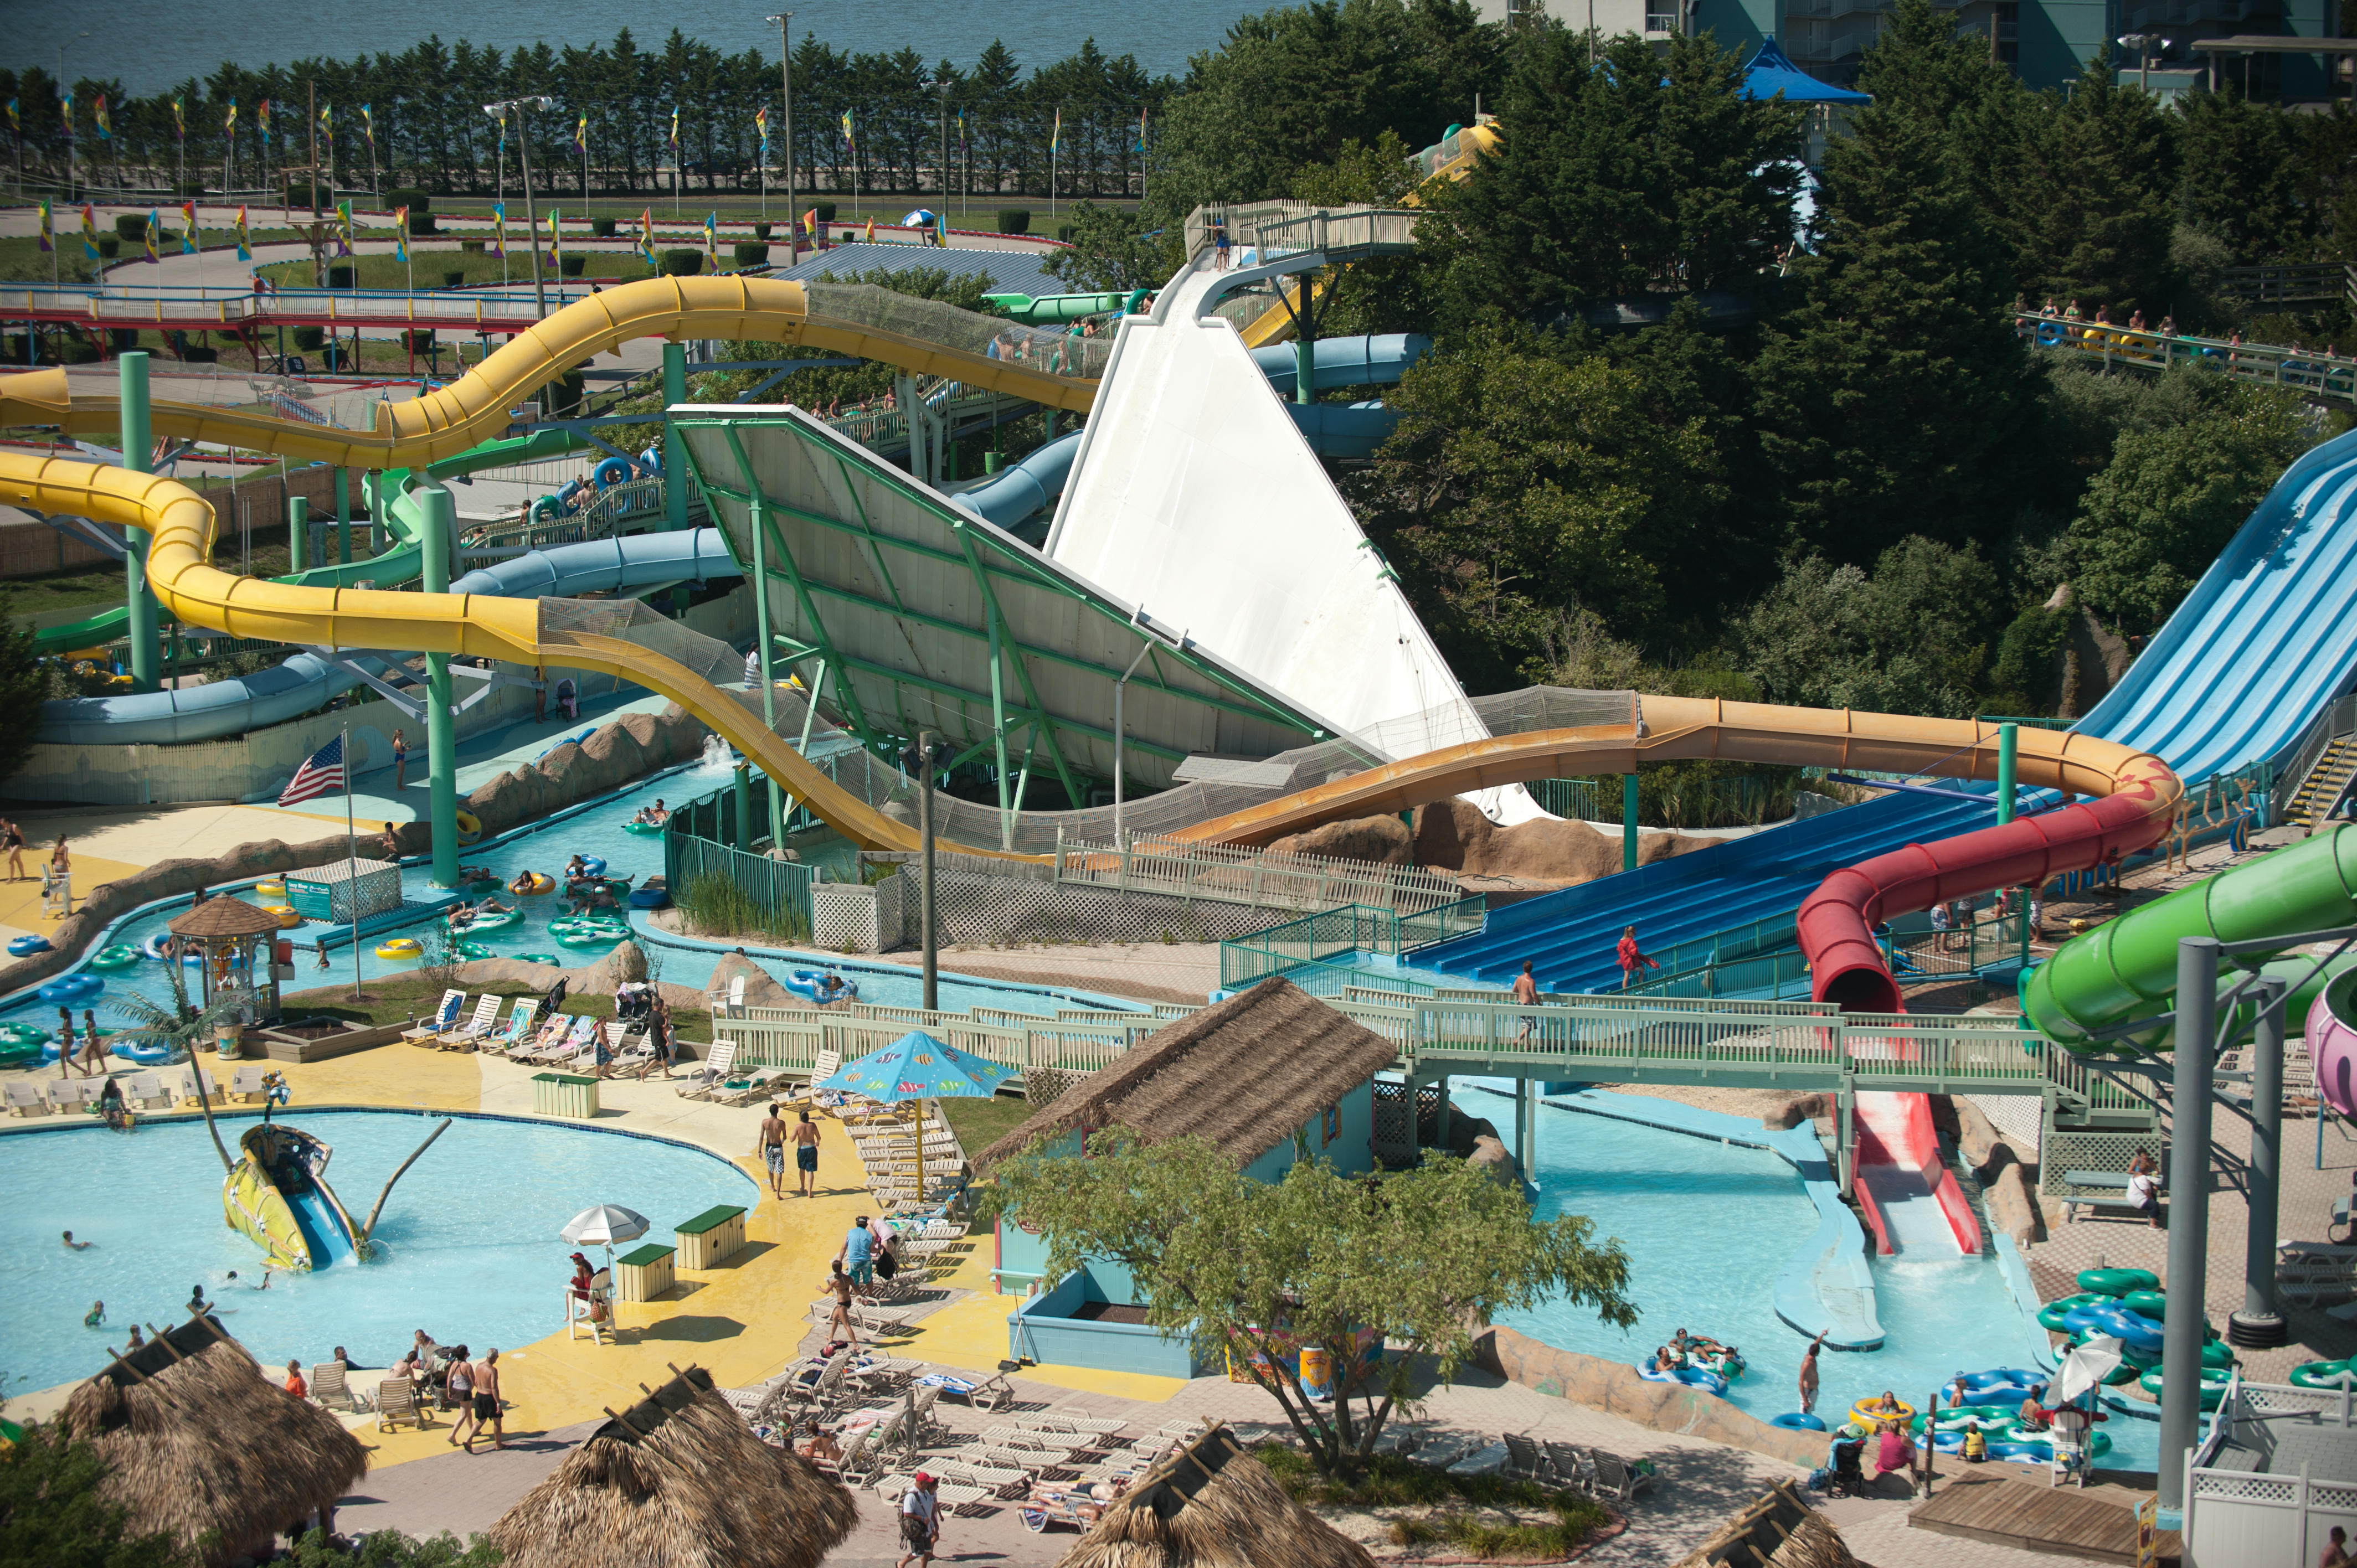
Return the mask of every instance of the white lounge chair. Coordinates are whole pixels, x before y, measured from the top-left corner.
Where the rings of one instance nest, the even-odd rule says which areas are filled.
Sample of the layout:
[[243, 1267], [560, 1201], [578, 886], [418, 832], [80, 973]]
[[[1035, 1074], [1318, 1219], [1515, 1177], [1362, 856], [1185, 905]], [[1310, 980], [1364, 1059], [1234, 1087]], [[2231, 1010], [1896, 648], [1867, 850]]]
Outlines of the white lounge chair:
[[483, 1042], [481, 1048], [485, 1054], [511, 1056], [520, 1049], [528, 1048], [533, 1037], [531, 1026], [537, 1010], [537, 999], [528, 996], [516, 998], [502, 1029]]
[[463, 1024], [440, 1035], [436, 1041], [437, 1048], [456, 1050], [475, 1050], [491, 1031], [496, 1022], [502, 999], [496, 994], [487, 993], [479, 998], [475, 1008]]
[[61, 1113], [80, 1111], [87, 1101], [94, 1097], [96, 1080], [59, 1079], [48, 1082], [47, 1091], [49, 1104]]
[[264, 1079], [270, 1069], [262, 1064], [245, 1063], [235, 1068], [228, 1094], [230, 1098], [241, 1103], [257, 1103], [265, 1092]]
[[708, 1099], [716, 1088], [729, 1078], [737, 1049], [737, 1041], [723, 1039], [716, 1044], [710, 1058], [693, 1070], [675, 1090], [680, 1097], [693, 1099]]
[[457, 1026], [465, 1006], [467, 993], [461, 990], [446, 990], [433, 1015], [419, 1021], [415, 1026], [403, 1032], [400, 1038], [412, 1044], [431, 1044], [441, 1033]]
[[29, 1079], [11, 1079], [6, 1082], [5, 1092], [6, 1109], [11, 1115], [22, 1117], [47, 1116], [52, 1110], [38, 1084]]
[[155, 1073], [137, 1073], [124, 1079], [122, 1090], [124, 1100], [141, 1109], [158, 1109], [169, 1106], [171, 1098]]
[[808, 1104], [813, 1102], [817, 1085], [840, 1070], [842, 1059], [840, 1050], [829, 1048], [817, 1053], [807, 1082], [792, 1089], [784, 1098], [788, 1103]]

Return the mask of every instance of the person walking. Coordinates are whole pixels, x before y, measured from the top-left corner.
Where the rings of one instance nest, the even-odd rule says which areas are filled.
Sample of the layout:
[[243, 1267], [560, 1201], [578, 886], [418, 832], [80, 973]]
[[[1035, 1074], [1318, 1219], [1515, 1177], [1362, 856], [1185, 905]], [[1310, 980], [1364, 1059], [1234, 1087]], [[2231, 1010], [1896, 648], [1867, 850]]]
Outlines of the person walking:
[[499, 1351], [495, 1348], [489, 1349], [481, 1361], [474, 1364], [471, 1369], [473, 1380], [472, 1411], [474, 1428], [463, 1445], [468, 1454], [474, 1453], [473, 1443], [485, 1434], [486, 1423], [496, 1450], [503, 1450], [503, 1421], [500, 1391]]
[[[1540, 1000], [1533, 972], [1533, 961], [1524, 961], [1511, 988], [1511, 995], [1516, 1004], [1535, 1006]], [[1524, 1014], [1517, 1043], [1529, 1040], [1534, 1032], [1537, 1020], [1536, 1014]]]
[[827, 1331], [828, 1340], [852, 1345], [860, 1343], [850, 1312], [854, 1294], [852, 1279], [844, 1270], [840, 1258], [834, 1262], [826, 1287], [834, 1295], [834, 1305]]
[[70, 1007], [59, 1006], [59, 1074], [61, 1079], [70, 1077], [75, 1057], [74, 1044], [75, 1033]]
[[1629, 989], [1634, 983], [1640, 967], [1659, 971], [1661, 965], [1641, 950], [1636, 935], [1637, 928], [1632, 924], [1626, 927], [1617, 947], [1617, 958], [1623, 973], [1623, 991]]
[[404, 731], [397, 727], [393, 733], [391, 743], [396, 776], [395, 786], [396, 793], [405, 788], [405, 768], [408, 748]]
[[913, 1477], [910, 1487], [900, 1496], [899, 1522], [904, 1551], [896, 1563], [896, 1568], [907, 1568], [913, 1562], [920, 1568], [930, 1568], [937, 1550], [941, 1530], [937, 1478], [920, 1470]]
[[13, 882], [28, 880], [22, 860], [26, 841], [22, 827], [12, 820], [0, 819], [0, 847], [6, 848], [8, 871], [6, 881]]
[[812, 1120], [810, 1112], [803, 1108], [791, 1133], [794, 1146], [801, 1197], [814, 1197], [821, 1130]]
[[102, 1043], [102, 1036], [95, 1023], [93, 1011], [86, 1011], [84, 1015], [85, 1025], [78, 1065], [84, 1078], [102, 1074], [106, 1067], [107, 1054]]
[[759, 1147], [763, 1159], [773, 1197], [782, 1199], [787, 1127], [780, 1114], [780, 1107], [772, 1101], [759, 1129]]
[[866, 1214], [857, 1217], [835, 1259], [849, 1279], [862, 1287], [872, 1288], [874, 1238]]
[[1821, 1331], [1804, 1353], [1799, 1371], [1798, 1380], [1802, 1414], [1812, 1413], [1819, 1393], [1820, 1380], [1818, 1359], [1821, 1348], [1828, 1331]]
[[474, 1421], [475, 1410], [473, 1402], [474, 1378], [473, 1368], [467, 1359], [467, 1346], [454, 1348], [447, 1369], [443, 1385], [445, 1408], [456, 1407], [459, 1412], [447, 1441], [453, 1446], [460, 1443], [460, 1434], [467, 1431]]

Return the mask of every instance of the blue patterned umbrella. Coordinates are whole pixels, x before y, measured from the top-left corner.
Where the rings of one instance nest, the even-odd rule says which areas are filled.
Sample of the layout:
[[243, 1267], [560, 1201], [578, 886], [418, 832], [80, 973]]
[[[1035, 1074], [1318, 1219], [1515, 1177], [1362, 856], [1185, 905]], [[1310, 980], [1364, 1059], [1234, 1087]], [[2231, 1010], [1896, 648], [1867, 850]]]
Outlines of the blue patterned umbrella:
[[1017, 1071], [1013, 1067], [994, 1063], [936, 1040], [920, 1030], [913, 1030], [888, 1047], [846, 1064], [834, 1075], [816, 1085], [816, 1089], [852, 1093], [884, 1103], [947, 1097], [989, 1097]]

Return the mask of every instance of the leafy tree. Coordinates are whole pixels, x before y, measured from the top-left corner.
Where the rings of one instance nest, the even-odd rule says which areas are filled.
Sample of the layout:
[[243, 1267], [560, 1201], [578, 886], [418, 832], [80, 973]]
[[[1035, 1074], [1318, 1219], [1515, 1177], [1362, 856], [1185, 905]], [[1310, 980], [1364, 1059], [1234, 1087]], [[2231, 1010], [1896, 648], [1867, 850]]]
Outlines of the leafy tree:
[[28, 1427], [0, 1466], [0, 1568], [184, 1568], [188, 1559], [179, 1543], [169, 1534], [135, 1535], [126, 1508], [108, 1500], [99, 1490], [107, 1470], [95, 1450], [86, 1443], [68, 1440], [48, 1426]]
[[474, 1534], [463, 1544], [447, 1530], [431, 1538], [416, 1539], [391, 1530], [371, 1531], [355, 1554], [341, 1549], [316, 1529], [298, 1541], [289, 1557], [295, 1568], [497, 1568], [504, 1554], [483, 1534]]
[[1071, 249], [1056, 252], [1045, 263], [1048, 271], [1075, 292], [1110, 292], [1159, 287], [1178, 268], [1177, 247], [1165, 243], [1161, 235], [1149, 233], [1136, 210], [1082, 200], [1072, 209]]
[[[1210, 1357], [1224, 1352], [1276, 1399], [1321, 1477], [1344, 1479], [1361, 1472], [1388, 1418], [1414, 1406], [1413, 1379], [1427, 1360], [1445, 1381], [1469, 1358], [1476, 1325], [1554, 1297], [1595, 1309], [1606, 1323], [1633, 1325], [1626, 1251], [1617, 1240], [1594, 1241], [1594, 1222], [1577, 1215], [1534, 1222], [1523, 1197], [1458, 1158], [1431, 1155], [1415, 1169], [1361, 1181], [1340, 1176], [1328, 1161], [1301, 1159], [1274, 1185], [1246, 1178], [1217, 1147], [1193, 1136], [1149, 1144], [1125, 1127], [1088, 1133], [1086, 1157], [1054, 1155], [1044, 1138], [1000, 1168], [1006, 1202], [1049, 1240], [1048, 1276], [1059, 1279], [1089, 1259], [1126, 1268], [1144, 1299], [1148, 1323]], [[1323, 1346], [1333, 1355], [1340, 1391], [1329, 1408], [1307, 1401], [1287, 1379], [1261, 1369], [1297, 1346]], [[1391, 1353], [1354, 1374], [1353, 1335], [1373, 1329]]]
[[1829, 144], [1816, 221], [1818, 251], [1795, 267], [1805, 302], [1776, 322], [1757, 369], [1759, 439], [1784, 500], [1790, 542], [1858, 564], [1910, 530], [1960, 542], [1985, 533], [2015, 502], [2017, 478], [2004, 455], [2018, 447], [2038, 415], [2039, 378], [2002, 310], [2014, 289], [2005, 249], [1982, 222], [1975, 196], [1943, 133], [1923, 114], [1874, 103], [1857, 112], [1852, 134]]
[[2174, 276], [2168, 253], [2175, 225], [2176, 169], [2173, 146], [2156, 100], [2139, 89], [2116, 82], [2106, 46], [2090, 59], [2068, 99], [2053, 113], [2031, 155], [2022, 189], [2036, 194], [2028, 218], [2033, 273], [2022, 280], [2036, 291], [2079, 298], [2091, 317], [2096, 306], [2108, 305], [2123, 323], [2131, 310], [2143, 307], [2156, 316], [2173, 307]]
[[2007, 613], [1996, 571], [1975, 553], [1919, 537], [1905, 539], [1884, 553], [1871, 573], [1814, 554], [1793, 564], [1738, 628], [1741, 668], [1760, 684], [1769, 701], [1792, 704], [1965, 718], [1974, 714], [1990, 646]]
[[1725, 496], [1715, 456], [1697, 422], [1663, 423], [1646, 405], [1640, 378], [1596, 355], [1567, 361], [1534, 351], [1527, 335], [1482, 331], [1463, 348], [1435, 352], [1409, 370], [1392, 401], [1401, 421], [1357, 490], [1361, 510], [1461, 677], [1494, 687], [1538, 655], [1560, 607], [1579, 599], [1618, 629], [1638, 633], [1663, 621], [1674, 599], [1684, 599], [1705, 525]]
[[37, 651], [30, 633], [10, 623], [0, 628], [0, 779], [16, 773], [28, 758], [42, 722], [42, 704], [50, 695], [50, 672]]
[[1779, 252], [1791, 244], [1802, 139], [1801, 113], [1783, 103], [1745, 98], [1739, 59], [1706, 38], [1676, 37], [1663, 58], [1634, 37], [1614, 40], [1592, 68], [1587, 37], [1550, 28], [1522, 39], [1500, 106], [1503, 145], [1458, 188], [1430, 191], [1438, 218], [1418, 225], [1419, 249], [1447, 271], [1440, 325], [1456, 331], [1484, 317], [1529, 317], [1552, 306], [1576, 310], [1588, 301], [1654, 289], [1762, 292]]
[[[1324, 287], [1316, 306], [1319, 332], [1325, 336], [1424, 332], [1432, 325], [1433, 303], [1427, 290], [1430, 271], [1418, 257], [1411, 255], [1381, 257], [1327, 271], [1319, 278]], [[1331, 208], [1354, 203], [1396, 208], [1407, 200], [1422, 181], [1412, 150], [1397, 134], [1386, 128], [1372, 145], [1348, 140], [1331, 163], [1305, 163], [1292, 173], [1289, 194], [1296, 199]]]
[[2312, 238], [2317, 216], [2300, 198], [2299, 134], [2292, 118], [2276, 109], [2252, 104], [2235, 91], [2188, 94], [2177, 106], [2176, 139], [2183, 160], [2182, 214], [2190, 223], [2224, 240], [2239, 261], [2255, 261], [2280, 255]]
[[2201, 413], [2174, 425], [2125, 431], [2117, 439], [2111, 464], [2090, 483], [2064, 546], [2072, 585], [2094, 615], [2123, 635], [2141, 635], [2155, 631], [2236, 532], [2287, 464], [2316, 439], [2294, 395], [2241, 383], [2227, 383], [2207, 392]]

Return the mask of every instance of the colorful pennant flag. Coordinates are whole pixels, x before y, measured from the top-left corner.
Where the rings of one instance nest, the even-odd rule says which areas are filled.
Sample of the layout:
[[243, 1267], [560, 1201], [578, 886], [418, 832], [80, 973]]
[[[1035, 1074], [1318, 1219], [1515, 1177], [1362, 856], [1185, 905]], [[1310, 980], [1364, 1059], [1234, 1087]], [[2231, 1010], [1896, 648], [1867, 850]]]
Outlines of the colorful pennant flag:
[[668, 140], [671, 148], [675, 155], [680, 147], [680, 119], [681, 110], [675, 105], [672, 114]]
[[586, 110], [579, 114], [574, 139], [574, 147], [576, 154], [586, 156], [588, 124]]
[[348, 199], [338, 204], [337, 212], [339, 255], [347, 256], [353, 255], [356, 232], [351, 202]]
[[507, 254], [506, 220], [503, 202], [497, 202], [492, 208], [495, 228], [492, 253], [503, 257]]
[[318, 116], [327, 162], [332, 169], [334, 134], [331, 105], [321, 106]]
[[1050, 150], [1052, 155], [1060, 145], [1060, 106], [1056, 110], [1051, 128]]
[[91, 203], [84, 203], [81, 213], [81, 235], [87, 259], [94, 261], [100, 259], [101, 253], [97, 247], [94, 208]]
[[187, 227], [182, 237], [182, 254], [199, 253], [201, 250], [201, 240], [196, 202], [192, 199], [183, 203], [180, 210]]
[[841, 116], [841, 134], [846, 146], [856, 148], [856, 145], [854, 128], [853, 115], [849, 110], [845, 110]]
[[38, 250], [43, 252], [53, 252], [55, 249], [52, 204], [47, 199], [38, 201]]
[[247, 209], [242, 205], [238, 208], [235, 220], [234, 234], [238, 258], [242, 262], [249, 262], [253, 259], [248, 221]]
[[69, 141], [73, 140], [75, 134], [73, 95], [69, 91], [60, 98], [63, 135]]
[[372, 106], [363, 102], [359, 111], [362, 121], [364, 134], [372, 156], [374, 152]]
[[12, 134], [21, 135], [22, 128], [18, 99], [13, 95], [7, 100], [6, 110]]
[[872, 243], [875, 238], [876, 220], [872, 215], [866, 222], [865, 240]]
[[638, 254], [651, 266], [656, 263], [654, 228], [651, 218], [651, 209], [650, 206], [642, 210], [640, 241]]
[[175, 123], [176, 142], [184, 144], [186, 139], [185, 103], [182, 95], [175, 94], [172, 100], [172, 106]]
[[1147, 111], [1142, 107], [1135, 139], [1135, 151], [1142, 156], [1146, 150], [1148, 130]]
[[756, 110], [755, 125], [759, 142], [762, 157], [766, 160], [770, 150], [769, 118], [766, 104]]
[[552, 255], [558, 263], [560, 272], [563, 256], [560, 212], [553, 208], [547, 219], [552, 246]]
[[497, 151], [497, 156], [503, 160], [507, 134], [507, 120], [503, 112], [498, 118], [499, 138]]
[[236, 100], [232, 99], [228, 103], [224, 124], [224, 138], [233, 142], [235, 136], [238, 116], [238, 104]]
[[159, 263], [160, 260], [158, 245], [161, 228], [160, 216], [156, 209], [151, 208], [145, 235], [145, 248], [147, 261]]
[[96, 101], [94, 110], [95, 127], [99, 138], [102, 142], [111, 140], [111, 124], [107, 96], [101, 92]]
[[813, 208], [805, 212], [802, 220], [803, 232], [810, 237], [816, 238], [818, 231], [818, 215], [817, 209]]
[[406, 242], [409, 220], [409, 208], [404, 205], [394, 209], [396, 235], [396, 259], [406, 263], [410, 259]]
[[707, 257], [716, 272], [718, 260], [716, 245], [716, 211], [708, 214], [704, 225], [704, 232]]
[[271, 136], [271, 101], [265, 98], [258, 103], [256, 129], [264, 153], [266, 158]]

